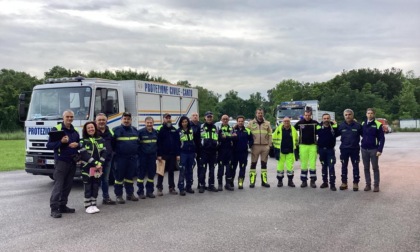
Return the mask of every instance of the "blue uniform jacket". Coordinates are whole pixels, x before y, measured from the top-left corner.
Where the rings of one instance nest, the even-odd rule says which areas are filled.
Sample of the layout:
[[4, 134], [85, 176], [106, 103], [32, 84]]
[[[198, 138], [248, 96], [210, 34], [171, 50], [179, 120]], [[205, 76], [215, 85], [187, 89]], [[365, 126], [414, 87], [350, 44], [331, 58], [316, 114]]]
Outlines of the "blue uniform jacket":
[[165, 126], [167, 125], [163, 125], [160, 129], [158, 134], [158, 138], [157, 145], [158, 143], [157, 154], [159, 156], [174, 155], [179, 156], [180, 154], [180, 147], [181, 145], [180, 141], [179, 132], [177, 132], [176, 128], [172, 126], [170, 127]]
[[345, 121], [340, 124], [337, 132], [337, 136], [341, 136], [341, 142], [340, 149], [360, 149], [360, 138], [362, 134], [363, 133], [361, 124], [360, 124], [356, 122], [355, 121], [349, 124], [348, 125]]
[[[54, 156], [55, 160], [60, 160], [68, 163], [73, 162], [75, 156], [78, 155], [78, 150], [79, 148], [71, 148], [70, 149], [69, 144], [75, 142], [79, 143], [80, 139], [79, 133], [76, 130], [72, 124], [70, 129], [68, 129], [64, 127], [64, 123], [61, 123], [51, 129], [54, 131], [63, 130], [65, 134], [69, 137], [69, 142], [64, 144], [65, 143], [61, 143], [61, 140], [53, 142], [50, 142], [50, 138], [46, 146], [49, 149], [53, 149], [54, 151]], [[79, 146], [80, 147], [80, 143]]]
[[114, 132], [113, 132], [107, 125], [103, 134], [99, 129], [98, 131], [98, 135], [103, 138], [105, 144], [106, 150], [106, 162], [109, 162], [112, 158], [113, 151], [112, 144]]
[[195, 124], [191, 121], [190, 120], [190, 124], [192, 131], [193, 129], [194, 140], [196, 151], [196, 152], [199, 156], [200, 151], [201, 139], [201, 131], [200, 133], [201, 127], [201, 122], [199, 122], [196, 124]]
[[241, 152], [248, 151], [248, 148], [251, 148], [253, 144], [253, 138], [252, 134], [250, 130], [244, 127], [242, 128], [238, 128], [240, 127], [236, 126], [233, 128], [233, 132], [237, 135], [232, 137], [233, 143], [233, 151], [236, 152]]
[[385, 138], [382, 124], [378, 121], [374, 120], [371, 122], [366, 121], [362, 123], [363, 135], [363, 137], [361, 143], [361, 147], [364, 149], [378, 149], [378, 151], [382, 153], [385, 141]]
[[150, 132], [145, 128], [143, 128], [138, 131], [138, 137], [140, 142], [139, 147], [139, 152], [145, 154], [156, 154], [157, 152], [157, 146], [158, 132], [154, 129]]
[[221, 125], [219, 130], [218, 128], [218, 135], [219, 147], [219, 151], [222, 150], [227, 150], [231, 151], [232, 149], [232, 132], [233, 130], [231, 126], [229, 125]]
[[94, 167], [100, 163], [101, 165], [105, 163], [105, 160], [107, 153], [105, 145], [105, 140], [101, 137], [97, 138], [89, 138], [80, 140], [81, 148], [80, 150], [81, 160], [84, 165], [83, 164], [83, 169], [87, 172], [86, 168]]
[[336, 139], [338, 128], [336, 124], [332, 123], [331, 123], [329, 127], [324, 127], [322, 122], [321, 124], [317, 126], [317, 132], [318, 138], [317, 143], [318, 147], [322, 148], [326, 148], [330, 149], [335, 147], [336, 143]]
[[114, 134], [113, 143], [113, 147], [116, 154], [120, 155], [124, 155], [128, 156], [137, 155], [139, 143], [138, 138], [138, 133], [137, 129], [131, 126], [125, 126], [121, 125], [116, 127], [113, 130]]
[[181, 147], [180, 148], [182, 153], [195, 153], [196, 149], [195, 142], [194, 133], [192, 129], [185, 131], [182, 129], [178, 129], [178, 133], [180, 138], [181, 143]]

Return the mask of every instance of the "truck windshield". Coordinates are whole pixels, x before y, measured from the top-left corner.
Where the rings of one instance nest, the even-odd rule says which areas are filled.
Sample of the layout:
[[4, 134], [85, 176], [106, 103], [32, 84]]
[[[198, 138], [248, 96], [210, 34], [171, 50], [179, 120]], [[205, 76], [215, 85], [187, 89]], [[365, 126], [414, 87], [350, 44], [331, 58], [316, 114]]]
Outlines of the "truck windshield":
[[283, 118], [286, 116], [290, 117], [293, 120], [299, 120], [301, 115], [302, 117], [304, 113], [304, 108], [280, 108], [277, 113], [277, 117], [279, 118]]
[[70, 109], [74, 112], [75, 120], [85, 120], [89, 119], [89, 111], [92, 91], [90, 87], [72, 87], [68, 88], [60, 88], [38, 89], [33, 91], [31, 98], [27, 120], [61, 120], [64, 111]]

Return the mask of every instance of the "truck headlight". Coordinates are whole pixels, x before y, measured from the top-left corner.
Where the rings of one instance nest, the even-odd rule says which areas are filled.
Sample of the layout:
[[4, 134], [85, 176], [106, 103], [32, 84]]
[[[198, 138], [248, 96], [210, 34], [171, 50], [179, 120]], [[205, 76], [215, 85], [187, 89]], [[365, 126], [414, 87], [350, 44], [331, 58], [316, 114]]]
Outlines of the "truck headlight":
[[33, 163], [33, 157], [28, 157], [28, 155], [25, 159], [26, 163]]

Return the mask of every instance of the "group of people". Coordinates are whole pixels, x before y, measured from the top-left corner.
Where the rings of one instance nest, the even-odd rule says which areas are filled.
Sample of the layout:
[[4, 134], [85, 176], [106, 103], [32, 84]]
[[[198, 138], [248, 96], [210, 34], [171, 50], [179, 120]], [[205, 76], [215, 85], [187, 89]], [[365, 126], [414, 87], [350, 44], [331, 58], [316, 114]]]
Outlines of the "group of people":
[[[101, 113], [96, 116], [95, 121], [89, 121], [83, 126], [82, 138], [72, 124], [75, 113], [67, 109], [63, 114], [63, 122], [54, 127], [52, 131], [64, 131], [62, 139], [53, 141], [50, 136], [47, 147], [54, 150], [55, 159], [54, 184], [50, 200], [51, 214], [52, 218], [61, 218], [63, 213], [74, 213], [75, 209], [67, 207], [67, 203], [76, 169], [76, 164], [80, 161], [84, 190], [84, 204], [86, 213], [96, 213], [100, 211], [96, 203], [100, 186], [103, 193], [103, 204], [111, 205], [124, 204], [126, 200], [134, 201], [147, 198], [155, 198], [154, 189], [154, 178], [158, 172], [157, 195], [163, 197], [163, 178], [167, 171], [169, 194], [184, 196], [188, 193], [193, 194], [193, 168], [197, 166], [198, 193], [204, 193], [206, 189], [211, 192], [226, 190], [233, 191], [237, 168], [239, 164], [239, 173], [237, 179], [237, 189], [243, 189], [248, 159], [248, 150], [251, 149], [251, 162], [249, 174], [249, 187], [254, 189], [257, 178], [257, 163], [260, 159], [261, 171], [261, 187], [270, 187], [267, 178], [267, 162], [271, 146], [273, 146], [277, 162], [277, 171], [278, 187], [283, 187], [284, 169], [285, 165], [287, 170], [288, 186], [295, 187], [293, 166], [297, 152], [301, 162], [301, 187], [307, 187], [308, 173], [309, 168], [310, 187], [316, 188], [316, 160], [318, 152], [321, 161], [323, 182], [320, 188], [327, 188], [329, 180], [331, 190], [336, 191], [335, 182], [335, 149], [336, 137], [341, 136], [340, 157], [342, 164], [342, 181], [341, 190], [347, 189], [347, 169], [349, 157], [353, 166], [353, 190], [358, 191], [360, 139], [362, 136], [362, 156], [365, 169], [366, 186], [365, 191], [371, 190], [370, 163], [372, 163], [374, 176], [374, 191], [379, 192], [379, 175], [378, 158], [382, 152], [384, 144], [384, 133], [381, 125], [374, 117], [375, 113], [373, 109], [367, 109], [367, 120], [360, 124], [354, 120], [354, 112], [348, 108], [344, 112], [345, 121], [339, 125], [331, 121], [329, 114], [324, 114], [321, 123], [313, 120], [311, 110], [305, 111], [304, 118], [293, 127], [287, 116], [273, 132], [269, 122], [264, 119], [264, 111], [257, 108], [255, 118], [245, 127], [245, 116], [238, 116], [236, 125], [231, 127], [228, 115], [223, 115], [221, 119], [222, 123], [218, 129], [215, 125], [212, 111], [205, 112], [205, 123], [200, 123], [198, 113], [193, 113], [191, 117], [183, 116], [179, 119], [178, 128], [174, 127], [171, 114], [163, 114], [163, 123], [155, 129], [153, 117], [145, 117], [145, 127], [139, 130], [132, 126], [132, 115], [127, 112], [122, 113], [121, 124], [113, 129], [108, 128], [106, 115]], [[115, 181], [114, 190], [116, 201], [112, 200], [109, 194], [109, 177], [112, 161], [115, 165], [114, 172]], [[179, 167], [179, 176], [176, 191], [174, 175], [175, 168]], [[215, 182], [215, 169], [217, 163], [217, 188]], [[134, 188], [134, 182], [137, 182], [137, 197]], [[157, 166], [165, 168], [157, 172]], [[125, 200], [123, 194], [124, 187], [126, 194]]]

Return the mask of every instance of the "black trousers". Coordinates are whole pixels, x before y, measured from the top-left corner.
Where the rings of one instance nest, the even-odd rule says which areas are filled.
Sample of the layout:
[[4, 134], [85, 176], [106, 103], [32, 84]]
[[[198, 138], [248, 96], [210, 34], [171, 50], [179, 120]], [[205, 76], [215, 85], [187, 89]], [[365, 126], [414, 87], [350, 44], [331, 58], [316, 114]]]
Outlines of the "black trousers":
[[60, 206], [66, 206], [68, 200], [68, 196], [71, 190], [74, 176], [76, 169], [76, 164], [73, 162], [68, 163], [60, 160], [55, 160], [55, 168], [53, 176], [55, 181], [54, 184], [50, 199], [50, 205], [51, 209], [59, 209]]
[[[174, 176], [174, 172], [176, 165], [176, 156], [174, 155], [168, 155], [162, 157], [165, 161], [165, 170], [168, 174], [168, 184], [170, 189], [174, 189], [175, 187]], [[158, 175], [158, 177], [157, 188], [161, 190], [163, 189], [163, 182], [164, 176]]]

